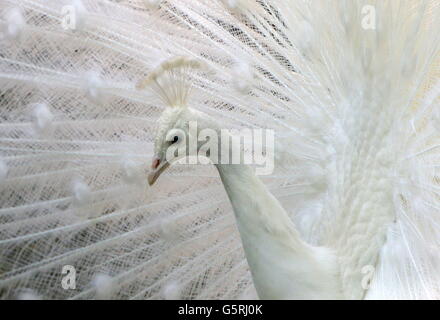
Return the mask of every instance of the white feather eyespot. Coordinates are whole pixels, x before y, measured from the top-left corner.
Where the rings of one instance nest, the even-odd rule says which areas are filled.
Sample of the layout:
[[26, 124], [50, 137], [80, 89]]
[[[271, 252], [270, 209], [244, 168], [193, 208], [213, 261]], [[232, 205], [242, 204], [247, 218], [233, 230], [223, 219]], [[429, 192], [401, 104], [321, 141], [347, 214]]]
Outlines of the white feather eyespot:
[[4, 16], [5, 21], [3, 26], [1, 30], [2, 30], [1, 34], [2, 34], [4, 38], [11, 40], [19, 39], [23, 31], [26, 26], [26, 21], [23, 15], [21, 10], [18, 8], [12, 8], [7, 10]]
[[113, 277], [110, 276], [106, 274], [101, 273], [96, 275], [95, 275], [93, 279], [92, 280], [92, 286], [94, 287], [96, 295], [96, 299], [102, 300], [109, 299], [110, 299], [114, 292], [115, 288], [115, 283]]
[[72, 0], [70, 4], [73, 8], [74, 10], [75, 11], [70, 13], [74, 15], [72, 18], [74, 19], [75, 25], [68, 29], [72, 29], [73, 31], [78, 30], [84, 30], [85, 26], [86, 26], [87, 14], [87, 10], [84, 5], [82, 1], [83, 0]]
[[179, 236], [179, 231], [178, 224], [175, 218], [164, 218], [159, 221], [160, 233], [161, 237], [166, 241], [172, 241], [176, 240]]
[[252, 82], [254, 79], [254, 73], [251, 64], [244, 60], [240, 60], [233, 65], [231, 75], [231, 80], [235, 90], [242, 94], [247, 94], [252, 87]]
[[78, 206], [83, 206], [91, 202], [92, 198], [92, 196], [90, 188], [85, 182], [80, 179], [74, 179], [72, 182], [71, 189], [74, 201], [74, 204]]
[[130, 158], [126, 158], [124, 159], [123, 159], [121, 164], [122, 170], [122, 177], [124, 181], [128, 184], [135, 184], [139, 185], [143, 183], [143, 181], [146, 181], [144, 170], [143, 163], [139, 161], [136, 161]]
[[176, 281], [170, 281], [163, 286], [162, 291], [162, 295], [163, 299], [168, 300], [180, 300], [181, 298], [181, 293], [182, 289], [180, 284]]
[[52, 122], [54, 117], [50, 109], [47, 104], [43, 103], [38, 103], [33, 106], [32, 114], [33, 118], [33, 122], [34, 128], [37, 134], [43, 134], [48, 132], [52, 127]]
[[98, 72], [91, 71], [86, 74], [84, 88], [86, 92], [86, 97], [91, 101], [94, 103], [98, 104], [102, 104], [105, 102], [105, 98], [104, 87], [105, 86], [104, 82], [100, 76]]

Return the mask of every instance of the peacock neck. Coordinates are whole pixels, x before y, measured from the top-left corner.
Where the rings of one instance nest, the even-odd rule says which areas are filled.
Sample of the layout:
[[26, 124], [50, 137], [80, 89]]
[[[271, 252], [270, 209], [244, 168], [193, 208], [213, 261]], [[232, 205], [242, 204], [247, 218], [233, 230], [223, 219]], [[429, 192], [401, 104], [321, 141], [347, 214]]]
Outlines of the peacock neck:
[[250, 166], [241, 164], [218, 164], [216, 165], [226, 192], [232, 204], [240, 233], [247, 236], [261, 236], [267, 234], [284, 234], [289, 241], [289, 245], [296, 245], [300, 246], [299, 234], [295, 228], [287, 214], [273, 195], [269, 191], [259, 178], [254, 174], [253, 170]]
[[302, 241], [299, 234], [288, 215], [275, 198], [255, 175], [251, 167], [239, 164], [234, 165], [216, 164], [225, 189], [233, 207], [244, 250], [259, 297], [265, 299], [321, 299], [340, 298], [335, 261], [332, 254], [321, 248], [313, 248]]

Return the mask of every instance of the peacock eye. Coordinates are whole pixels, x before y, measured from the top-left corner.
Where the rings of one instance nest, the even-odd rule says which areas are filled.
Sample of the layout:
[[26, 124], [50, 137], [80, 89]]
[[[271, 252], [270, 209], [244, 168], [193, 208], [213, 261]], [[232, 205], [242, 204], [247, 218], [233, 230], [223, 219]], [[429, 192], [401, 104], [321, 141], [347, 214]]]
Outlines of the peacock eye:
[[179, 138], [178, 136], [174, 136], [172, 142], [173, 144], [177, 142], [178, 142]]

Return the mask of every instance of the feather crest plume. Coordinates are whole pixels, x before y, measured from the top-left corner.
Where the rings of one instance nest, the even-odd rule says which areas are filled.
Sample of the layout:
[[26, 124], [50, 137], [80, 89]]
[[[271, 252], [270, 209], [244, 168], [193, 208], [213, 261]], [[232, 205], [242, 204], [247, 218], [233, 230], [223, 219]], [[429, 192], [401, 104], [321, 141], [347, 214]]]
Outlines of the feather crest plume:
[[147, 78], [141, 81], [137, 85], [137, 89], [143, 89], [148, 86], [152, 87], [156, 94], [160, 96], [165, 105], [172, 107], [179, 107], [186, 106], [191, 87], [191, 83], [189, 77], [189, 71], [192, 69], [201, 69], [203, 66], [201, 62], [197, 60], [184, 57], [175, 57], [162, 62], [158, 67], [149, 74]]

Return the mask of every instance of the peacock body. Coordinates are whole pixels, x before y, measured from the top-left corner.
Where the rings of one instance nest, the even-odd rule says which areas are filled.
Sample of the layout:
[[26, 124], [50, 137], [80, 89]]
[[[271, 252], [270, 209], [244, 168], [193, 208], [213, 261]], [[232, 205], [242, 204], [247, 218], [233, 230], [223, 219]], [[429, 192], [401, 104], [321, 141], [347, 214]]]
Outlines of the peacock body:
[[[0, 297], [7, 299], [251, 299], [261, 298], [438, 299], [440, 295], [439, 167], [439, 86], [440, 6], [436, 1], [352, 0], [322, 1], [240, 0], [235, 1], [189, 0], [65, 0], [0, 0]], [[244, 128], [269, 129], [275, 132], [274, 172], [256, 178], [250, 167], [200, 165], [171, 165], [152, 186], [148, 185], [150, 166], [168, 129], [186, 125], [193, 119], [209, 128]], [[193, 61], [177, 71], [169, 66], [177, 61]], [[62, 282], [74, 272], [75, 289]]]

